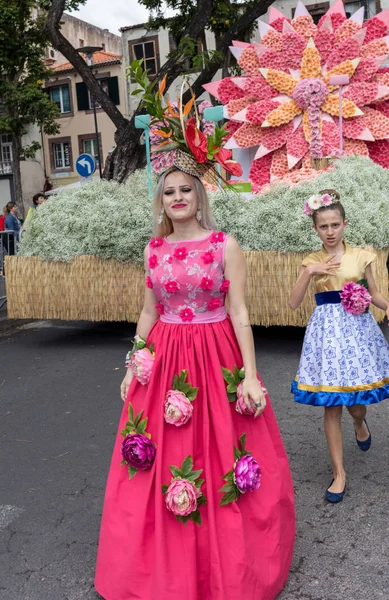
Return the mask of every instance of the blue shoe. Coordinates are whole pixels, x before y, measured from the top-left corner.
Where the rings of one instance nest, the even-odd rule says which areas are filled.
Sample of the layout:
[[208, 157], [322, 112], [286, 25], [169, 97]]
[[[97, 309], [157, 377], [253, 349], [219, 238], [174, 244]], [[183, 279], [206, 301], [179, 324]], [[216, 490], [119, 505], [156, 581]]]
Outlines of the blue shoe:
[[369, 436], [367, 440], [363, 441], [358, 440], [356, 432], [355, 431], [356, 440], [357, 444], [361, 451], [365, 452], [369, 450], [371, 446], [372, 438], [370, 431], [370, 430], [367, 424], [366, 419], [364, 419], [364, 421], [368, 430], [369, 434]]
[[[345, 493], [346, 491], [346, 483], [345, 486], [342, 492], [338, 493], [330, 492], [328, 488], [327, 489], [325, 493], [325, 498], [328, 502], [333, 503], [338, 503], [342, 501]], [[334, 480], [333, 479], [329, 487], [333, 484]]]

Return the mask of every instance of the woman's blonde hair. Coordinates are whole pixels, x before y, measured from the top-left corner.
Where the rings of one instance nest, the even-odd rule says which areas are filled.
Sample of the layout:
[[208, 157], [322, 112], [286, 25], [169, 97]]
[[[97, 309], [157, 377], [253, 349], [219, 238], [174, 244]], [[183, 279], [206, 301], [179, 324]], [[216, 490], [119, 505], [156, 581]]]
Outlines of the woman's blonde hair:
[[[163, 212], [162, 224], [158, 222], [163, 204], [162, 200], [164, 191], [166, 177], [172, 173], [181, 171], [175, 167], [172, 167], [165, 172], [160, 177], [154, 194], [153, 211], [153, 229], [155, 237], [165, 237], [173, 232], [173, 227], [171, 219]], [[193, 180], [201, 216], [201, 227], [208, 230], [216, 229], [216, 224], [210, 206], [209, 200], [205, 189], [202, 183], [197, 177], [184, 173]]]

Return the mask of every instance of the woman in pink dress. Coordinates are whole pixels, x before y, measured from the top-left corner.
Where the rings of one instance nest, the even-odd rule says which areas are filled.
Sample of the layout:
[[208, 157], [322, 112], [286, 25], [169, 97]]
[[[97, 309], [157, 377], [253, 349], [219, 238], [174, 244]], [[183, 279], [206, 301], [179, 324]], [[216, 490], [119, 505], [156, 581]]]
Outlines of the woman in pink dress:
[[[145, 250], [146, 285], [144, 306], [138, 323], [135, 347], [121, 388], [124, 404], [107, 485], [100, 537], [95, 585], [104, 600], [274, 600], [286, 583], [293, 553], [295, 522], [293, 487], [288, 461], [269, 398], [256, 371], [253, 338], [245, 302], [246, 265], [242, 251], [234, 238], [216, 230], [204, 187], [198, 178], [172, 168], [161, 177], [155, 195], [155, 214], [158, 219], [157, 233]], [[228, 296], [229, 315], [224, 306]]]

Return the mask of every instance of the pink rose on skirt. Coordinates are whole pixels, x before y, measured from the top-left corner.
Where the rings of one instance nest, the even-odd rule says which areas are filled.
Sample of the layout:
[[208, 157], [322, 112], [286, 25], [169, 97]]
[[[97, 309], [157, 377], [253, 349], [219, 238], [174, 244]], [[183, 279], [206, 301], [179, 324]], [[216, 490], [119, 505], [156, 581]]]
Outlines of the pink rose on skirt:
[[187, 516], [191, 513], [197, 510], [197, 503], [198, 499], [201, 495], [201, 493], [193, 483], [185, 479], [176, 478], [172, 482], [166, 491], [165, 500], [167, 509], [177, 516]]
[[177, 390], [169, 390], [166, 395], [164, 411], [164, 417], [166, 422], [173, 425], [178, 426], [186, 424], [192, 416], [193, 410], [193, 406], [187, 397], [181, 392]]
[[132, 356], [130, 362], [130, 366], [135, 377], [141, 385], [147, 385], [151, 378], [153, 368], [154, 358], [153, 354], [146, 348], [136, 351]]
[[256, 411], [256, 407], [254, 403], [250, 397], [250, 409], [247, 407], [244, 401], [242, 390], [242, 383], [240, 383], [237, 388], [237, 395], [236, 410], [239, 414], [251, 416], [255, 414]]

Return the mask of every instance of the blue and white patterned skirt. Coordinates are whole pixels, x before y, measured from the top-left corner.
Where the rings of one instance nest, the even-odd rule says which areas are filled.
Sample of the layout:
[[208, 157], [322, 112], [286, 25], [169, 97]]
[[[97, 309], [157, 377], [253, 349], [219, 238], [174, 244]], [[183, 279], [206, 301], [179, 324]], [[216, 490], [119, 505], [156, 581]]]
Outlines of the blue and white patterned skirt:
[[325, 303], [316, 307], [308, 324], [304, 340], [301, 358], [296, 379], [292, 384], [292, 391], [296, 402], [319, 406], [333, 406], [377, 403], [389, 396], [389, 346], [373, 316], [370, 312], [355, 316], [345, 311], [342, 305], [338, 303]]

